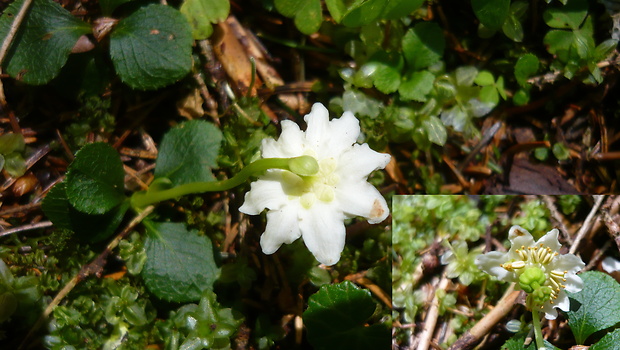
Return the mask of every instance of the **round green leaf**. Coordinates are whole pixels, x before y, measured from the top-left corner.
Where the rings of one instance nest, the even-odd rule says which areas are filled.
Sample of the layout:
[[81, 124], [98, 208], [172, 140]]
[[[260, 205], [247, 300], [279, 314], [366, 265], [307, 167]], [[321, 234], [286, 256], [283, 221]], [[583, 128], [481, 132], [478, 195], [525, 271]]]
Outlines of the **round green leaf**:
[[370, 77], [372, 80], [375, 87], [380, 91], [387, 94], [397, 90], [401, 82], [401, 71], [403, 67], [403, 59], [401, 55], [396, 52], [392, 52], [378, 51], [372, 56], [366, 64], [372, 66]]
[[361, 290], [349, 281], [333, 285], [323, 285], [318, 292], [310, 297], [308, 303], [308, 308], [303, 314], [303, 319], [308, 331], [308, 339], [315, 349], [383, 349], [389, 347], [390, 339], [390, 332], [384, 325], [378, 324], [365, 327], [367, 320], [374, 312], [376, 304], [367, 290]]
[[553, 28], [565, 29], [567, 28], [578, 29], [587, 15], [588, 9], [588, 0], [570, 0], [564, 5], [550, 8], [543, 13], [543, 19], [547, 25]]
[[476, 16], [485, 27], [492, 30], [497, 30], [501, 28], [509, 13], [510, 7], [510, 0], [472, 0], [472, 7]]
[[[38, 85], [47, 83], [57, 75], [66, 62], [71, 51], [80, 36], [91, 31], [90, 26], [81, 21], [57, 3], [51, 0], [37, 0], [32, 3], [30, 9], [18, 31], [3, 63], [6, 72], [11, 76], [29, 84]], [[13, 23], [15, 16], [23, 4], [24, 0], [19, 0], [12, 3], [4, 12], [0, 18], [0, 38], [4, 39]]]
[[539, 65], [539, 59], [534, 55], [529, 53], [520, 57], [516, 64], [515, 63], [514, 73], [518, 83], [522, 86], [527, 86], [527, 79], [533, 75], [538, 71]]
[[432, 90], [435, 77], [432, 73], [427, 70], [422, 70], [424, 71], [415, 72], [411, 74], [404, 80], [401, 83], [398, 90], [403, 100], [413, 100], [421, 102], [425, 102], [427, 98], [426, 95]]
[[145, 243], [147, 258], [142, 274], [146, 285], [153, 294], [164, 300], [178, 302], [187, 302], [199, 300], [203, 292], [208, 289], [212, 289], [212, 285], [219, 275], [219, 271], [215, 264], [212, 243], [207, 237], [198, 235], [196, 231], [188, 231], [183, 223], [155, 223], [148, 226], [148, 233]]
[[71, 205], [79, 211], [88, 214], [103, 214], [120, 204], [125, 198], [123, 193], [124, 179], [124, 172], [123, 165], [117, 152], [110, 145], [103, 143], [93, 143], [85, 146], [77, 153], [75, 159], [68, 168], [66, 179], [66, 194]]
[[415, 70], [423, 69], [439, 61], [443, 54], [445, 47], [445, 42], [442, 29], [434, 22], [422, 22], [415, 25], [412, 29], [408, 30], [402, 40], [402, 48], [405, 59], [410, 66]]
[[141, 8], [128, 17], [119, 21], [110, 36], [110, 55], [115, 68], [122, 81], [134, 88], [143, 90], [156, 89], [173, 83], [184, 77], [190, 70], [192, 61], [191, 50], [193, 41], [191, 28], [185, 16], [170, 6], [158, 5], [150, 5]]
[[502, 26], [502, 30], [505, 35], [509, 38], [515, 42], [521, 42], [524, 36], [524, 32], [521, 24], [517, 17], [511, 14], [507, 18]]
[[163, 138], [156, 163], [155, 178], [166, 178], [170, 180], [170, 184], [176, 186], [193, 182], [202, 182], [215, 180], [210, 168], [217, 166], [216, 158], [219, 152], [222, 135], [219, 129], [212, 124], [204, 121], [196, 120], [183, 123], [169, 131]]

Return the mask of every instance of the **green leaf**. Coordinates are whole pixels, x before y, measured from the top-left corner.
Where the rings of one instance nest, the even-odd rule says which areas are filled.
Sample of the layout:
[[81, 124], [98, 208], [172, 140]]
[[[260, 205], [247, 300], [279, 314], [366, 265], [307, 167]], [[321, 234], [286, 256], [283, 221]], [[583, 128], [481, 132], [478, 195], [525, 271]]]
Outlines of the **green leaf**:
[[120, 204], [125, 198], [124, 193], [124, 169], [120, 157], [114, 148], [104, 143], [93, 143], [85, 146], [77, 153], [74, 161], [69, 165], [66, 176], [66, 192], [70, 203], [77, 210], [87, 214], [103, 214]]
[[6, 133], [1, 135], [0, 136], [0, 154], [4, 155], [9, 154], [15, 152], [22, 152], [25, 148], [25, 140], [22, 134], [10, 133]]
[[435, 77], [432, 73], [427, 70], [416, 72], [408, 75], [406, 79], [401, 82], [398, 90], [403, 100], [413, 100], [425, 103], [427, 94], [432, 90]]
[[186, 17], [192, 28], [192, 33], [194, 40], [203, 40], [209, 37], [213, 32], [212, 24], [213, 24], [223, 21], [227, 18], [230, 11], [230, 4], [229, 0], [185, 0], [180, 10]]
[[426, 132], [430, 141], [438, 145], [443, 146], [447, 139], [447, 133], [446, 129], [444, 125], [438, 117], [434, 116], [428, 116], [422, 123], [422, 127]]
[[522, 42], [524, 35], [523, 28], [518, 18], [514, 15], [510, 14], [505, 21], [502, 26], [502, 30], [504, 34], [514, 42]]
[[407, 15], [421, 7], [425, 0], [388, 0], [384, 8], [382, 13], [381, 18], [386, 19], [391, 19], [396, 20], [401, 18]]
[[19, 153], [14, 152], [4, 156], [4, 162], [3, 166], [4, 168], [10, 176], [16, 178], [21, 176], [25, 173], [27, 168], [25, 158], [24, 160], [23, 156]]
[[311, 34], [317, 32], [321, 25], [323, 20], [320, 0], [274, 0], [274, 4], [277, 10], [286, 17], [294, 18], [294, 22], [297, 28], [304, 34]]
[[142, 275], [149, 290], [159, 298], [164, 300], [176, 302], [187, 302], [199, 300], [204, 290], [212, 289], [213, 284], [219, 274], [219, 270], [215, 264], [213, 247], [209, 238], [205, 236], [199, 236], [195, 230], [189, 232], [183, 223], [152, 223], [147, 226], [147, 236], [145, 243], [147, 258], [145, 265], [142, 271]]
[[[515, 335], [507, 341], [502, 345], [501, 350], [537, 350], [536, 342], [531, 340], [527, 348], [524, 344], [528, 335], [528, 332], [520, 332]], [[546, 340], [544, 340], [544, 345], [545, 343], [546, 350], [560, 350]]]
[[617, 349], [618, 345], [620, 342], [620, 329], [616, 329], [612, 332], [607, 334], [600, 340], [589, 348], [589, 350], [613, 350]]
[[377, 324], [365, 327], [366, 320], [375, 312], [376, 304], [367, 290], [361, 290], [348, 280], [342, 283], [331, 285], [323, 285], [318, 292], [309, 298], [307, 310], [303, 314], [303, 319], [308, 331], [308, 339], [315, 349], [381, 349], [389, 347], [390, 337], [390, 332], [383, 324]]
[[96, 215], [86, 214], [78, 211], [71, 206], [67, 197], [66, 192], [65, 183], [61, 182], [53, 187], [48, 193], [42, 203], [42, 208], [47, 217], [52, 221], [57, 228], [65, 229], [73, 231], [79, 239], [89, 242], [97, 242], [105, 239], [113, 234], [122, 221], [129, 205], [128, 201], [126, 201], [102, 215]]
[[139, 9], [131, 15], [119, 21], [110, 36], [110, 55], [115, 68], [121, 80], [133, 88], [143, 90], [156, 89], [173, 83], [182, 78], [189, 73], [192, 62], [191, 52], [193, 40], [191, 28], [185, 16], [170, 6], [158, 5], [149, 5]]
[[445, 42], [442, 29], [434, 22], [422, 22], [415, 25], [412, 29], [408, 30], [402, 40], [402, 44], [403, 54], [407, 63], [415, 70], [423, 69], [438, 62], [442, 57], [445, 47]]
[[[80, 36], [91, 31], [90, 26], [78, 19], [53, 0], [37, 0], [32, 3], [30, 9], [23, 22], [22, 22], [4, 61], [3, 66], [9, 75], [28, 84], [39, 85], [44, 84], [56, 77], [66, 62], [71, 51]], [[19, 0], [12, 3], [4, 12], [0, 20], [0, 38], [5, 39], [15, 17], [25, 0]]]
[[549, 53], [554, 54], [559, 54], [561, 51], [569, 49], [573, 43], [574, 39], [574, 34], [571, 32], [563, 30], [550, 30], [543, 39], [543, 43], [547, 46]]
[[481, 86], [487, 86], [495, 84], [495, 80], [491, 72], [484, 70], [483, 71], [479, 71], [475, 79], [474, 78], [474, 83]]
[[377, 51], [369, 60], [365, 65], [365, 66], [369, 67], [372, 72], [369, 76], [372, 80], [376, 88], [380, 91], [387, 94], [391, 93], [397, 90], [401, 82], [401, 71], [403, 67], [403, 58], [399, 53], [395, 52]]
[[569, 321], [569, 325], [573, 333], [578, 344], [585, 344], [586, 339], [593, 333], [606, 329], [620, 322], [620, 285], [610, 275], [595, 271], [590, 271], [580, 274], [584, 284], [584, 288], [579, 293], [567, 293], [571, 299], [571, 311], [567, 312]]
[[370, 23], [377, 19], [381, 14], [386, 6], [387, 0], [368, 0], [357, 3], [360, 5], [351, 7], [345, 15], [342, 20], [342, 22], [345, 26], [354, 27], [362, 26]]
[[565, 6], [552, 7], [546, 10], [543, 14], [543, 18], [546, 24], [552, 28], [565, 29], [569, 28], [572, 29], [578, 29], [587, 15], [588, 9], [588, 0], [569, 0]]
[[497, 30], [501, 28], [509, 14], [510, 6], [510, 0], [471, 0], [473, 10], [476, 16], [485, 27], [491, 30]]
[[528, 85], [527, 79], [538, 72], [539, 66], [539, 60], [534, 54], [529, 53], [520, 57], [515, 65], [514, 71], [515, 77], [520, 86], [524, 87]]
[[210, 168], [217, 166], [216, 159], [218, 155], [222, 138], [221, 131], [211, 123], [198, 120], [193, 120], [181, 124], [170, 130], [164, 137], [161, 144], [155, 170], [155, 178], [168, 178], [174, 186], [195, 182], [203, 182], [215, 180]]

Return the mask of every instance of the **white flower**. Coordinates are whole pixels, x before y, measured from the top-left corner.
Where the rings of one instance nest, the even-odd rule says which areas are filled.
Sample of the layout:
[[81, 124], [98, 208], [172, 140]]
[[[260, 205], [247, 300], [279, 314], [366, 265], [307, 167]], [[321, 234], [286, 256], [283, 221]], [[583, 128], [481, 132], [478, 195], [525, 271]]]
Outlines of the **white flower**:
[[558, 240], [558, 229], [553, 229], [535, 242], [531, 234], [520, 226], [514, 225], [509, 231], [510, 249], [507, 253], [491, 252], [478, 256], [475, 262], [480, 269], [504, 281], [515, 282], [528, 293], [528, 306], [536, 306], [546, 313], [546, 319], [555, 319], [557, 315], [556, 307], [564, 311], [569, 311], [569, 300], [565, 290], [572, 292], [579, 292], [583, 287], [583, 282], [580, 277], [575, 274], [586, 265], [580, 258], [572, 254], [559, 255], [561, 245]]
[[282, 133], [277, 141], [270, 138], [262, 141], [262, 157], [288, 158], [308, 155], [314, 157], [318, 162], [320, 169], [318, 175], [302, 177], [286, 170], [272, 169], [251, 184], [251, 189], [245, 196], [245, 200], [239, 211], [251, 215], [256, 215], [267, 209], [267, 225], [260, 241], [264, 254], [272, 254], [284, 243], [290, 244], [302, 235], [305, 244], [318, 261], [326, 265], [332, 265], [338, 262], [345, 243], [344, 219], [359, 216], [366, 218], [369, 223], [378, 223], [386, 219], [389, 213], [386, 201], [377, 189], [366, 181], [372, 171], [385, 168], [390, 160], [390, 155], [375, 152], [366, 144], [357, 144], [356, 140], [360, 134], [359, 122], [351, 112], [345, 112], [341, 118], [329, 121], [329, 113], [322, 104], [316, 103], [309, 114], [304, 117], [308, 129], [302, 132], [296, 123], [286, 120], [281, 123]]

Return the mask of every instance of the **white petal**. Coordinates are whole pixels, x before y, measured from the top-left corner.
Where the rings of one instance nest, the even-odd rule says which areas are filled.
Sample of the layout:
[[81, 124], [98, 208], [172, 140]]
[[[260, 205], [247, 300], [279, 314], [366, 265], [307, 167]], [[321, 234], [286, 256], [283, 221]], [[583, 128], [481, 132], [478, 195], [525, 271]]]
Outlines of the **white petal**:
[[266, 254], [273, 254], [283, 243], [290, 244], [301, 236], [299, 225], [298, 212], [299, 208], [294, 205], [288, 205], [279, 210], [270, 210], [267, 214], [267, 223], [265, 231], [261, 236], [260, 241], [262, 251]]
[[[328, 111], [321, 103], [315, 103], [312, 107], [311, 112], [304, 117], [307, 124], [307, 128], [305, 134], [306, 145], [310, 148], [318, 152], [324, 142], [328, 139], [329, 117]], [[322, 158], [319, 154], [319, 158]]]
[[389, 209], [385, 199], [377, 189], [367, 182], [358, 182], [357, 183], [341, 182], [336, 189], [336, 200], [339, 204], [342, 211], [349, 217], [361, 216], [367, 219], [369, 223], [374, 224], [379, 223], [386, 219], [389, 214]]
[[372, 171], [383, 169], [387, 166], [391, 158], [390, 154], [381, 153], [374, 151], [366, 144], [355, 144], [354, 146], [343, 152], [338, 160], [338, 169], [336, 170], [343, 181], [353, 181], [366, 179]]
[[565, 276], [566, 280], [566, 281], [562, 283], [566, 286], [566, 290], [572, 293], [576, 293], [582, 290], [583, 288], [583, 281], [579, 276], [572, 274], [568, 274]]
[[542, 244], [550, 248], [555, 252], [559, 252], [561, 245], [558, 240], [558, 236], [559, 232], [558, 229], [553, 229], [550, 231], [542, 237], [536, 242], [536, 245]]
[[616, 271], [620, 271], [620, 260], [615, 259], [612, 257], [606, 257], [601, 263], [601, 267], [607, 272], [611, 274], [612, 272]]
[[568, 311], [570, 308], [570, 301], [568, 297], [568, 296], [564, 290], [561, 290], [558, 294], [558, 298], [554, 300], [554, 306], [564, 311]]
[[249, 215], [255, 215], [259, 214], [265, 209], [277, 210], [286, 205], [289, 200], [283, 189], [282, 182], [281, 170], [273, 170], [268, 172], [250, 185], [252, 189], [245, 194], [243, 205], [238, 210]]
[[547, 302], [543, 305], [543, 309], [542, 310], [545, 314], [545, 318], [552, 320], [556, 319], [558, 314], [557, 311], [554, 306], [556, 304], [551, 304], [548, 302]]
[[346, 232], [344, 224], [344, 215], [336, 208], [332, 205], [316, 202], [310, 210], [300, 213], [300, 227], [303, 238], [305, 244], [318, 261], [326, 265], [333, 265], [337, 263], [344, 248]]
[[294, 157], [302, 155], [304, 151], [304, 132], [300, 130], [299, 126], [295, 123], [285, 119], [281, 124], [282, 131], [278, 140], [276, 141], [271, 138], [263, 139], [261, 149], [263, 158], [268, 158], [272, 157], [285, 158]]
[[564, 255], [560, 255], [554, 258], [549, 265], [550, 269], [561, 271], [566, 271], [570, 273], [575, 273], [581, 270], [586, 264], [578, 257], [572, 254], [566, 254]]
[[356, 141], [360, 133], [360, 127], [358, 119], [350, 112], [344, 112], [342, 117], [331, 120], [328, 127], [324, 140], [318, 151], [318, 156], [322, 158], [337, 156], [352, 146]]
[[505, 281], [512, 282], [516, 279], [513, 272], [507, 270], [500, 266], [502, 264], [507, 262], [508, 253], [504, 253], [492, 251], [482, 255], [476, 256], [475, 263], [477, 267], [487, 273], [496, 277], [500, 280]]
[[517, 225], [513, 225], [509, 231], [509, 239], [511, 242], [511, 248], [519, 249], [521, 246], [528, 247], [534, 246], [535, 242], [532, 236], [528, 231], [521, 227]]

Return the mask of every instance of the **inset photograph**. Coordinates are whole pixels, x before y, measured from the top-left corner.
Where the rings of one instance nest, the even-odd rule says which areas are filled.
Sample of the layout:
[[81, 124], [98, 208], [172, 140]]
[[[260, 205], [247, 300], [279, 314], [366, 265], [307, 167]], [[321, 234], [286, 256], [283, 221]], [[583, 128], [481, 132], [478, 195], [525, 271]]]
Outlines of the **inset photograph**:
[[393, 197], [393, 326], [392, 349], [449, 349], [508, 349], [617, 349], [620, 339], [620, 258], [619, 196], [587, 196], [571, 195], [549, 196], [518, 196], [500, 195], [478, 196], [454, 195], [410, 195]]

